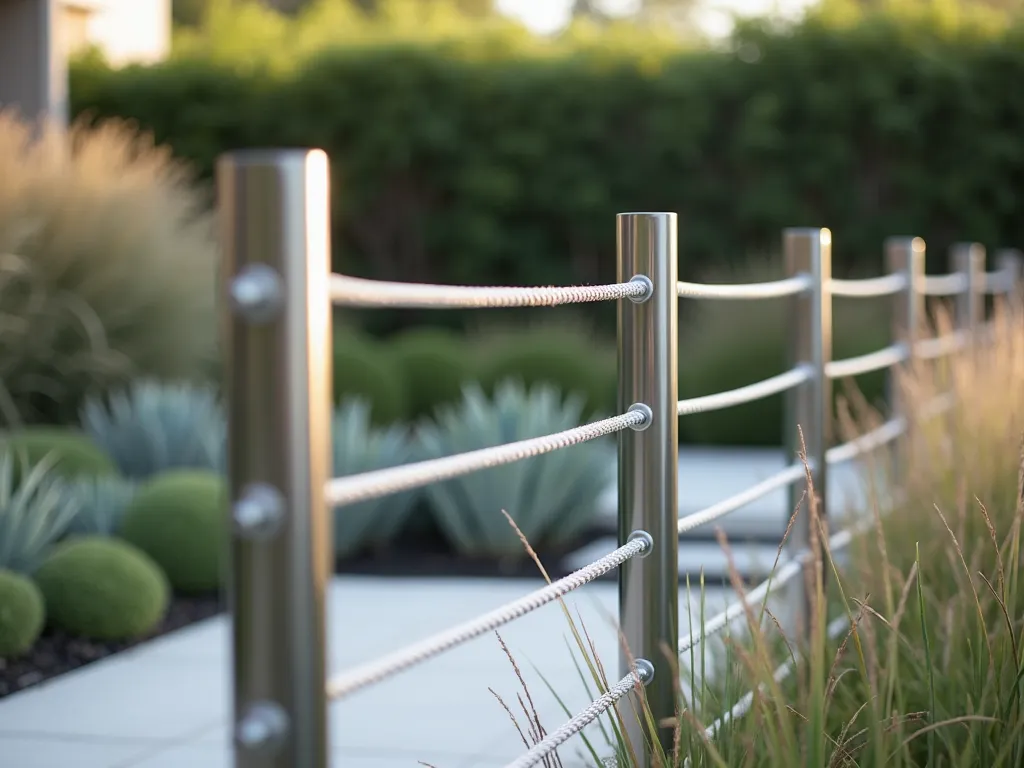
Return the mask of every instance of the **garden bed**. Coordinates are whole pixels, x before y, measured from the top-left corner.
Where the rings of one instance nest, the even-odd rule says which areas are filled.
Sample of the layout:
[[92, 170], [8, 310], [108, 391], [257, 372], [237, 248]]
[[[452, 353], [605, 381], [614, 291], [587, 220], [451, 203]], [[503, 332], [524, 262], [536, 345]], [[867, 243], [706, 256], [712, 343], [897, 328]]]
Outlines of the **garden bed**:
[[[491, 557], [469, 557], [456, 553], [435, 525], [425, 526], [415, 537], [401, 536], [387, 549], [336, 559], [334, 572], [341, 575], [353, 575], [402, 578], [506, 578], [535, 579], [541, 574], [535, 562], [529, 557], [502, 559]], [[605, 527], [595, 526], [590, 528], [569, 545], [558, 549], [538, 548], [538, 557], [552, 579], [559, 579], [575, 570], [569, 563], [570, 555], [612, 533]], [[617, 577], [614, 571], [598, 580], [613, 580]]]
[[174, 597], [165, 618], [154, 631], [143, 637], [130, 641], [109, 642], [86, 640], [55, 631], [46, 631], [25, 656], [9, 660], [0, 659], [0, 698], [16, 693], [97, 661], [114, 655], [166, 634], [222, 613], [227, 608], [223, 599], [217, 595], [202, 597]]

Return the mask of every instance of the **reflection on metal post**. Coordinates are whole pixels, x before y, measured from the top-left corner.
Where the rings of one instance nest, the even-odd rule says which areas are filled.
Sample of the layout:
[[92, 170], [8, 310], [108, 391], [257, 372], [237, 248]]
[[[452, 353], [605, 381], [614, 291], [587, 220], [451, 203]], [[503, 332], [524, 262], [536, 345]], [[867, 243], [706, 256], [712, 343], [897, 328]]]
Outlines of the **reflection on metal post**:
[[951, 271], [962, 273], [966, 279], [966, 289], [955, 297], [955, 314], [957, 330], [967, 332], [969, 344], [973, 346], [977, 332], [984, 321], [984, 277], [986, 256], [984, 247], [977, 243], [958, 243], [953, 246], [950, 253]]
[[[808, 366], [812, 375], [808, 381], [788, 393], [785, 425], [787, 464], [799, 460], [800, 440], [798, 428], [802, 431], [808, 462], [811, 468], [818, 515], [822, 520], [826, 520], [827, 478], [826, 452], [831, 434], [831, 385], [825, 374], [825, 363], [831, 359], [831, 300], [828, 290], [831, 273], [831, 234], [828, 229], [792, 228], [784, 231], [784, 253], [788, 275], [811, 274], [813, 288], [792, 297], [788, 337], [790, 341], [789, 358], [791, 365]], [[791, 485], [789, 514], [793, 514], [806, 490], [809, 494], [804, 500], [790, 536], [790, 548], [795, 553], [812, 550], [817, 554], [820, 536], [811, 514], [811, 498], [804, 483]], [[815, 637], [821, 627], [813, 626], [813, 601], [824, 574], [818, 557], [813, 557], [809, 562], [797, 604], [796, 625], [800, 637]]]
[[[618, 472], [620, 544], [625, 543], [634, 532], [644, 530], [654, 538], [651, 554], [625, 562], [619, 573], [619, 602], [620, 620], [631, 657], [648, 659], [657, 671], [644, 691], [655, 723], [673, 719], [677, 708], [674, 676], [678, 642], [678, 459], [677, 218], [675, 213], [627, 213], [617, 216], [618, 281], [627, 281], [640, 274], [652, 280], [653, 292], [643, 301], [619, 301], [618, 318], [619, 360], [619, 405], [621, 412], [638, 403], [651, 408], [651, 421], [641, 430], [620, 432]], [[645, 729], [638, 719], [627, 717], [627, 736], [642, 766], [650, 763]], [[659, 727], [658, 739], [666, 750], [672, 750], [673, 727]], [[629, 672], [629, 659], [622, 658], [622, 675]]]
[[[904, 345], [908, 357], [902, 367], [909, 369], [914, 365], [914, 351], [924, 320], [924, 296], [921, 290], [925, 274], [925, 241], [917, 237], [892, 237], [885, 242], [885, 254], [887, 272], [904, 274], [907, 282], [904, 290], [894, 295], [892, 323], [892, 342]], [[907, 432], [897, 444], [894, 453], [894, 481], [901, 477], [908, 466], [907, 452], [913, 444], [914, 439], [909, 421], [910, 414], [904, 403], [899, 380], [901, 367], [895, 365], [889, 372], [888, 386], [891, 418], [907, 418]]]
[[328, 761], [325, 684], [325, 587], [330, 573], [329, 546], [331, 538], [324, 496], [329, 461], [331, 310], [327, 286], [330, 273], [328, 207], [329, 184], [328, 159], [322, 151], [269, 150], [232, 153], [218, 160], [217, 179], [224, 253], [226, 389], [228, 404], [230, 521], [233, 528], [230, 592], [233, 639], [235, 767], [244, 768], [326, 768]]

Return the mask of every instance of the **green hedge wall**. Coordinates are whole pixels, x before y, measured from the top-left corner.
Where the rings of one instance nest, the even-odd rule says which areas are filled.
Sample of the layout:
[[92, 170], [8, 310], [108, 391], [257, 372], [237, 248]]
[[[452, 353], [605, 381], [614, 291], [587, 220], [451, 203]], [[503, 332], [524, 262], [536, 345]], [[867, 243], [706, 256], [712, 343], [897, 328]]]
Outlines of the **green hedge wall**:
[[[733, 52], [580, 52], [546, 56], [460, 55], [457, 46], [404, 44], [340, 49], [313, 58], [287, 73], [260, 72], [190, 60], [112, 71], [92, 62], [72, 70], [72, 112], [132, 118], [208, 175], [219, 152], [250, 146], [320, 146], [333, 158], [335, 268], [364, 277], [465, 283], [556, 284], [608, 281], [614, 274], [614, 215], [629, 210], [678, 210], [682, 277], [697, 277], [708, 265], [777, 250], [782, 227], [829, 226], [834, 232], [835, 273], [880, 271], [882, 240], [892, 234], [921, 234], [930, 244], [930, 269], [944, 269], [948, 244], [968, 238], [993, 247], [1024, 244], [1024, 218], [1018, 214], [1024, 179], [1024, 87], [1024, 37], [1016, 30], [994, 37], [944, 30], [935, 25], [874, 21], [843, 29], [812, 21], [787, 32], [750, 25], [737, 36]], [[405, 314], [394, 325], [418, 319]]]

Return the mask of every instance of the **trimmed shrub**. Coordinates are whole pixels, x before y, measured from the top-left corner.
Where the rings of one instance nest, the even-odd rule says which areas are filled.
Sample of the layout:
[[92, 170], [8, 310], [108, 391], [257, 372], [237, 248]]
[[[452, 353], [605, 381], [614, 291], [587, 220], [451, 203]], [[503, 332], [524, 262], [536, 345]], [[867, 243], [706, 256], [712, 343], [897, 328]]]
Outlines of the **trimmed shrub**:
[[475, 342], [477, 356], [480, 360], [478, 379], [486, 394], [493, 395], [502, 382], [519, 381], [528, 388], [538, 385], [548, 385], [567, 396], [578, 395], [582, 400], [584, 419], [599, 413], [610, 415], [616, 408], [617, 371], [614, 342], [606, 342], [577, 324], [542, 325], [482, 334]]
[[54, 628], [72, 635], [101, 640], [126, 640], [145, 635], [155, 629], [165, 616], [170, 596], [167, 580], [156, 563], [142, 552], [127, 543], [107, 538], [83, 537], [71, 539], [57, 547], [36, 572], [35, 579], [44, 597], [48, 624]]
[[0, 569], [0, 659], [9, 659], [22, 655], [32, 647], [40, 635], [44, 625], [45, 613], [43, 597], [38, 587], [30, 579], [11, 571]]
[[334, 401], [337, 406], [349, 399], [363, 399], [370, 403], [373, 422], [380, 425], [387, 425], [402, 421], [406, 415], [405, 392], [400, 371], [379, 343], [348, 330], [340, 331], [336, 329], [334, 335], [333, 369], [332, 374]]
[[73, 423], [87, 394], [107, 392], [140, 377], [192, 377], [215, 350], [214, 283], [217, 251], [206, 200], [168, 148], [154, 146], [150, 139], [114, 121], [99, 128], [49, 126], [38, 139], [35, 126], [20, 122], [10, 110], [0, 112], [0, 293], [0, 324], [4, 329], [4, 352], [0, 359], [3, 409], [0, 416], [9, 426], [25, 423]]
[[404, 386], [408, 418], [412, 420], [431, 415], [438, 406], [458, 402], [461, 396], [461, 388], [470, 378], [470, 349], [463, 339], [453, 332], [435, 328], [420, 328], [407, 331], [389, 340], [390, 351]]
[[49, 455], [53, 461], [52, 472], [67, 478], [86, 476], [94, 477], [116, 475], [117, 470], [112, 460], [86, 435], [80, 432], [57, 427], [36, 426], [0, 434], [0, 449], [11, 451], [21, 456], [31, 465], [36, 465]]
[[225, 508], [227, 491], [224, 480], [214, 473], [200, 470], [177, 470], [155, 477], [139, 489], [123, 516], [119, 535], [152, 558], [165, 572], [173, 589], [181, 594], [201, 594], [213, 592], [221, 586], [228, 539]]

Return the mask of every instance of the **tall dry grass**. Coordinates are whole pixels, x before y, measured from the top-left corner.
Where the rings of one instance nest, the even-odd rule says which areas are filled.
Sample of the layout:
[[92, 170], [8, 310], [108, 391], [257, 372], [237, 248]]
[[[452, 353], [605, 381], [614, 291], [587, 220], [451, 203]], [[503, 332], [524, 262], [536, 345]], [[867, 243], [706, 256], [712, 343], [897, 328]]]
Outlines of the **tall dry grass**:
[[10, 111], [0, 111], [0, 348], [0, 426], [31, 422], [72, 422], [85, 395], [117, 388], [138, 377], [191, 378], [209, 363], [215, 348], [214, 284], [217, 254], [208, 206], [185, 168], [165, 149], [126, 125], [110, 123], [98, 128], [76, 126], [69, 130], [50, 125], [37, 132]]
[[[1024, 764], [1024, 593], [1021, 582], [1021, 437], [1024, 432], [1024, 317], [1014, 308], [999, 306], [986, 334], [969, 350], [940, 363], [919, 363], [899, 377], [899, 391], [906, 405], [912, 435], [898, 455], [902, 495], [896, 504], [875, 502], [872, 525], [852, 545], [848, 561], [840, 565], [826, 549], [819, 565], [829, 578], [829, 588], [816, 602], [811, 636], [783, 638], [779, 631], [762, 632], [751, 618], [751, 640], [733, 646], [731, 692], [717, 698], [736, 698], [743, 687], [756, 690], [747, 715], [720, 728], [712, 739], [704, 739], [704, 729], [718, 713], [710, 709], [682, 714], [683, 741], [694, 745], [688, 755], [677, 755], [674, 762], [698, 766], [862, 766], [866, 767], [1017, 766]], [[851, 629], [827, 639], [824, 627], [835, 617], [848, 616]], [[952, 393], [953, 409], [936, 416], [933, 403]], [[794, 672], [779, 683], [773, 674], [787, 656]], [[939, 315], [937, 332], [950, 331], [949, 319]], [[815, 516], [815, 504], [798, 513]]]
[[[900, 482], [902, 491], [892, 503], [889, 494], [877, 494], [863, 531], [842, 560], [827, 547], [829, 531], [813, 494], [795, 510], [794, 519], [808, 514], [823, 546], [811, 569], [825, 576], [827, 588], [814, 591], [809, 626], [798, 633], [766, 604], [751, 605], [743, 628], [725, 641], [726, 652], [681, 659], [680, 705], [673, 749], [654, 748], [651, 764], [663, 768], [770, 768], [857, 766], [868, 768], [1010, 767], [1024, 765], [1024, 586], [1020, 578], [1024, 480], [1024, 315], [1016, 307], [1000, 306], [976, 346], [941, 363], [919, 363], [899, 375], [898, 390], [906, 408], [911, 436], [896, 453], [877, 456]], [[639, 766], [637, 746], [623, 743], [625, 720], [636, 716], [628, 703], [606, 717], [604, 729], [581, 749], [594, 765], [611, 756], [619, 766]], [[611, 684], [590, 644], [574, 623], [582, 680], [592, 679], [594, 695]], [[878, 424], [882, 417], [856, 402], [840, 412], [848, 437]], [[953, 409], [934, 416], [934, 402], [952, 393]], [[935, 333], [949, 332], [950, 322], [940, 314]], [[747, 588], [734, 573], [734, 587], [741, 595]]]

